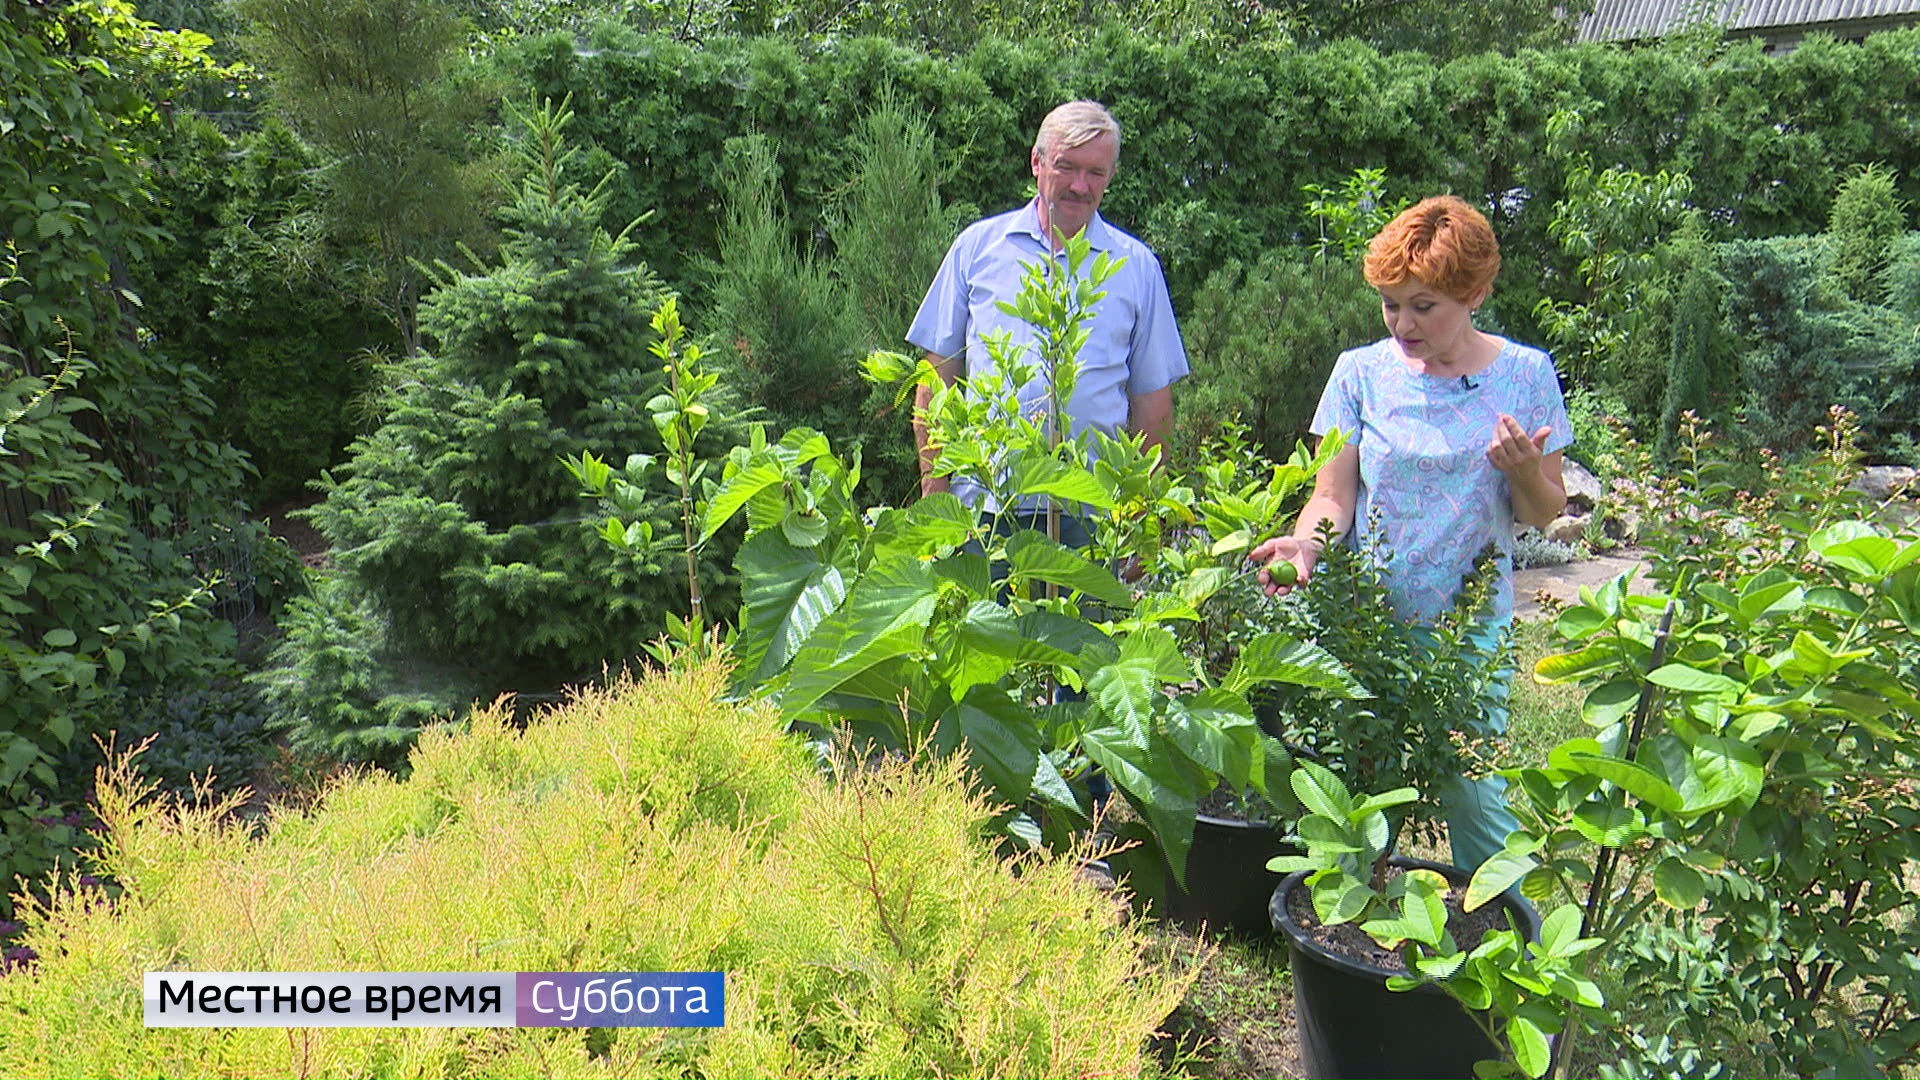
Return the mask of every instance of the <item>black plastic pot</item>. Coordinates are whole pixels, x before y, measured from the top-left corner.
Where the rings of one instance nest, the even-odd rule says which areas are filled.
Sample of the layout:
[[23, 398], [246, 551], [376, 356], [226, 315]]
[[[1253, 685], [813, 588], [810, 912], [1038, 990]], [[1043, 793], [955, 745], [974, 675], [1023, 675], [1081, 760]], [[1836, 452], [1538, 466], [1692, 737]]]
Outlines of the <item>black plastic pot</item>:
[[[1288, 939], [1300, 1056], [1303, 1076], [1327, 1078], [1397, 1077], [1461, 1078], [1474, 1076], [1474, 1062], [1499, 1057], [1499, 1051], [1457, 1002], [1432, 985], [1396, 993], [1385, 986], [1391, 972], [1330, 952], [1306, 936], [1289, 913], [1288, 900], [1294, 889], [1305, 889], [1306, 871], [1290, 874], [1270, 896], [1271, 926]], [[1498, 901], [1513, 913], [1530, 940], [1537, 940], [1540, 924], [1537, 914], [1503, 896]], [[1436, 870], [1459, 884], [1468, 879], [1461, 870], [1427, 861], [1395, 857], [1392, 865]]]
[[1187, 860], [1187, 888], [1181, 889], [1168, 871], [1164, 912], [1169, 919], [1190, 927], [1205, 923], [1209, 928], [1265, 934], [1271, 927], [1267, 907], [1282, 876], [1266, 868], [1267, 861], [1280, 854], [1300, 854], [1294, 846], [1282, 843], [1283, 832], [1270, 824], [1202, 815], [1197, 816], [1192, 847]]

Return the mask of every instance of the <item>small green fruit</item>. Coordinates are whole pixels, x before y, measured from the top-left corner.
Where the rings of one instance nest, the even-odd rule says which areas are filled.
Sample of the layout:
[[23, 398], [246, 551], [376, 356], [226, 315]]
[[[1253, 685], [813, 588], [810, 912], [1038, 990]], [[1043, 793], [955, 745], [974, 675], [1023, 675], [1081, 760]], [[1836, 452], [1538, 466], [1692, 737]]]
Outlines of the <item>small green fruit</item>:
[[1271, 583], [1280, 586], [1291, 586], [1297, 583], [1299, 575], [1297, 567], [1291, 562], [1284, 558], [1278, 558], [1269, 564], [1267, 568]]

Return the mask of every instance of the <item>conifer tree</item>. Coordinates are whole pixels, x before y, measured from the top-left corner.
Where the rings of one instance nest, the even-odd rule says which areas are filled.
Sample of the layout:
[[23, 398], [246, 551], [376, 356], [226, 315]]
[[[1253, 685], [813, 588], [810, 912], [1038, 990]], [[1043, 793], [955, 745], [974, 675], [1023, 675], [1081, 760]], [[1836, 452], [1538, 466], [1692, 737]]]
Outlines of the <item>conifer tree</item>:
[[1733, 373], [1725, 319], [1722, 281], [1713, 265], [1713, 251], [1698, 215], [1688, 217], [1673, 245], [1673, 258], [1684, 266], [1675, 296], [1667, 377], [1662, 398], [1658, 450], [1664, 458], [1672, 452], [1683, 412], [1690, 410], [1704, 417], [1710, 414], [1716, 401], [1725, 401]]
[[1840, 185], [1831, 209], [1827, 231], [1832, 249], [1829, 272], [1848, 297], [1863, 304], [1879, 304], [1887, 301], [1878, 279], [1888, 264], [1893, 243], [1906, 232], [1906, 209], [1896, 195], [1897, 173], [1871, 164], [1856, 170]]
[[[388, 733], [356, 747], [352, 728], [386, 729], [417, 705], [420, 680], [436, 681], [443, 702], [515, 689], [543, 690], [637, 654], [676, 605], [674, 576], [611, 551], [595, 539], [597, 522], [580, 501], [561, 458], [616, 449], [658, 453], [661, 444], [645, 408], [663, 380], [648, 356], [650, 312], [662, 289], [647, 266], [634, 262], [627, 234], [611, 235], [601, 226], [602, 190], [584, 191], [566, 175], [574, 154], [560, 139], [568, 114], [550, 105], [518, 116], [527, 130], [518, 150], [527, 176], [504, 214], [500, 264], [471, 274], [441, 269], [439, 286], [420, 306], [429, 351], [392, 366], [383, 423], [350, 447], [351, 461], [319, 483], [327, 499], [310, 514], [333, 545], [342, 595], [327, 598], [340, 619], [367, 610], [377, 626], [386, 684], [373, 708], [309, 699], [299, 679], [278, 678], [271, 691], [310, 743], [341, 756], [380, 756]], [[284, 670], [298, 669], [308, 651], [340, 642], [315, 602], [278, 656]], [[645, 514], [664, 530], [673, 519], [661, 505]]]

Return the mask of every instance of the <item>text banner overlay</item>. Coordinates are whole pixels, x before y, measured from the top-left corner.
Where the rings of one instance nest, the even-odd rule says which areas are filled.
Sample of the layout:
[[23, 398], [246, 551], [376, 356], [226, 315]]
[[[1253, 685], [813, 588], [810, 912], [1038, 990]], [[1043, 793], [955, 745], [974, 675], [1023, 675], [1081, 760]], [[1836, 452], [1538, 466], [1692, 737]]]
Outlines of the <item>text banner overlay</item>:
[[722, 972], [347, 973], [335, 972], [146, 972], [144, 979], [144, 1014], [147, 1027], [723, 1027], [726, 991]]

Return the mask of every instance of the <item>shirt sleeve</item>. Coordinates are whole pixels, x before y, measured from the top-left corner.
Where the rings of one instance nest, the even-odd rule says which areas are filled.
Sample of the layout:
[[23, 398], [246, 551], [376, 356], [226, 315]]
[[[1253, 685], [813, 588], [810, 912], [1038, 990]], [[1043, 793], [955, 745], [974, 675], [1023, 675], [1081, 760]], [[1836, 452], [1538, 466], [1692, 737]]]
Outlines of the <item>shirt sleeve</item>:
[[967, 230], [959, 236], [950, 247], [906, 335], [906, 341], [924, 351], [947, 357], [957, 356], [966, 348], [970, 313], [968, 305], [969, 289], [961, 269], [963, 247], [967, 246], [971, 232]]
[[1130, 339], [1127, 392], [1134, 397], [1163, 389], [1189, 373], [1189, 365], [1172, 307], [1163, 271], [1157, 258], [1149, 252], [1143, 252], [1143, 294], [1139, 306], [1139, 314]]
[[1536, 374], [1537, 383], [1536, 394], [1543, 407], [1543, 416], [1530, 430], [1545, 426], [1551, 430], [1543, 448], [1543, 453], [1552, 453], [1564, 450], [1573, 444], [1575, 440], [1558, 376], [1550, 355], [1540, 350]]
[[1356, 444], [1360, 437], [1360, 403], [1356, 388], [1358, 350], [1350, 350], [1340, 354], [1324, 389], [1309, 430], [1313, 435], [1322, 436], [1337, 428], [1344, 433], [1349, 445]]

